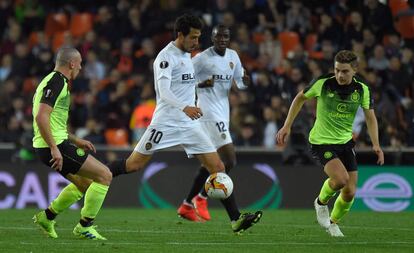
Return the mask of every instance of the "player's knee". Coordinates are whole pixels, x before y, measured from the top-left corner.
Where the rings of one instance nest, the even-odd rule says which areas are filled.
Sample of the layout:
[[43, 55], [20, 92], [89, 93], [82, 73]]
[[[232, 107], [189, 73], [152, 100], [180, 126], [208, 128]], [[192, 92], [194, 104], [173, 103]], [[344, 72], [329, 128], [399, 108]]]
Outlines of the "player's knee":
[[111, 184], [112, 180], [112, 174], [108, 167], [103, 174], [102, 172], [101, 178], [102, 182], [102, 184], [109, 185]]
[[341, 189], [347, 185], [349, 180], [349, 177], [343, 177], [333, 180], [334, 188], [335, 189]]
[[108, 168], [106, 167], [105, 169], [101, 170], [94, 176], [93, 181], [94, 181], [101, 184], [110, 186], [112, 179], [112, 174]]
[[343, 190], [342, 189], [341, 194], [343, 199], [348, 202], [353, 201], [351, 200], [355, 197], [356, 191], [356, 189], [350, 188], [348, 188]]

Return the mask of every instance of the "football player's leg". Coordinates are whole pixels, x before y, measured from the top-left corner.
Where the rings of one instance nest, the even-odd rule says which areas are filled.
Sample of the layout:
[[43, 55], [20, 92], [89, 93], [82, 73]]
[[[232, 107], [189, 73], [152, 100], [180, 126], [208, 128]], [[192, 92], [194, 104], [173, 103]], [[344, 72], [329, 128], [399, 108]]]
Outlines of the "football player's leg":
[[92, 179], [93, 181], [88, 188], [85, 194], [84, 206], [81, 210], [81, 218], [79, 224], [75, 228], [73, 232], [76, 235], [83, 238], [92, 239], [97, 240], [95, 239], [107, 240], [98, 233], [93, 225], [93, 222], [99, 211], [100, 210], [109, 188], [109, 186], [112, 180], [112, 174], [108, 168], [103, 164], [92, 156], [90, 154], [85, 162], [77, 173], [78, 175]]
[[337, 223], [343, 218], [346, 213], [348, 213], [353, 204], [354, 198], [356, 191], [357, 175], [357, 171], [351, 171], [353, 172], [349, 172], [349, 181], [347, 185], [342, 189], [340, 194], [336, 200], [331, 215], [331, 221], [335, 223]]
[[[218, 152], [225, 166], [225, 169], [227, 174], [235, 167], [236, 163], [236, 158], [234, 146], [232, 143], [219, 147]], [[230, 197], [225, 199], [221, 200], [221, 202], [225, 208], [229, 216], [232, 221], [238, 219], [240, 215], [239, 209], [238, 209], [234, 195], [232, 194]]]

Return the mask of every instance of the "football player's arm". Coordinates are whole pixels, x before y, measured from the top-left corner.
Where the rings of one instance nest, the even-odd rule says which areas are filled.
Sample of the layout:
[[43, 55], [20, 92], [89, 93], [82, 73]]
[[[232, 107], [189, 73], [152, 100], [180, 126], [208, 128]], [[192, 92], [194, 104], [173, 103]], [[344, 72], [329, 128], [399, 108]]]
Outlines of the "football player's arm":
[[49, 161], [53, 164], [51, 167], [57, 171], [61, 171], [63, 164], [63, 158], [58, 148], [51, 132], [50, 123], [50, 116], [53, 109], [49, 104], [43, 103], [39, 103], [39, 109], [36, 116], [35, 115], [35, 120], [38, 126], [40, 134], [49, 147], [50, 149], [52, 159]]
[[242, 65], [239, 57], [236, 54], [235, 59], [236, 64], [235, 67], [235, 76], [233, 80], [233, 82], [237, 85], [238, 89], [242, 89], [241, 90], [245, 89], [250, 86], [251, 82], [251, 79], [246, 70]]
[[158, 87], [160, 98], [162, 99], [172, 106], [177, 108], [184, 112], [187, 116], [194, 120], [199, 118], [203, 115], [201, 109], [197, 107], [187, 105], [178, 100], [176, 96], [172, 93], [170, 89], [171, 85], [171, 80], [165, 77], [162, 77], [162, 78], [158, 80]]
[[287, 141], [287, 139], [290, 134], [292, 125], [295, 119], [302, 107], [304, 103], [308, 98], [304, 95], [303, 91], [302, 91], [297, 94], [292, 103], [289, 109], [287, 117], [283, 126], [278, 132], [276, 136], [277, 142], [277, 143], [281, 144], [285, 144]]
[[177, 98], [171, 91], [171, 80], [165, 77], [163, 77], [158, 80], [159, 90], [159, 94], [161, 99], [162, 99], [172, 106], [177, 108], [182, 111], [187, 105], [177, 99]]
[[364, 109], [365, 119], [366, 119], [367, 129], [371, 139], [373, 151], [377, 154], [378, 160], [377, 159], [377, 164], [383, 165], [384, 163], [384, 155], [379, 143], [378, 126], [377, 120], [373, 109]]
[[208, 79], [197, 84], [197, 87], [200, 88], [209, 88], [214, 86], [214, 80], [215, 79], [211, 78], [209, 79]]
[[50, 116], [53, 109], [49, 104], [44, 103], [40, 103], [39, 105], [39, 109], [36, 116], [35, 115], [35, 120], [38, 126], [39, 130], [40, 133], [42, 137], [51, 149], [57, 147], [55, 141], [51, 132], [50, 123]]
[[95, 153], [96, 153], [96, 149], [94, 145], [90, 141], [82, 139], [70, 133], [69, 133], [68, 137], [69, 141], [73, 143], [78, 147], [84, 149], [85, 151], [88, 150], [92, 151]]
[[[205, 68], [205, 63], [208, 61], [201, 55], [196, 55], [192, 60], [195, 72], [195, 76], [198, 78]], [[206, 80], [202, 81], [201, 80], [197, 80], [197, 88], [209, 88], [214, 86], [214, 80], [212, 76]]]

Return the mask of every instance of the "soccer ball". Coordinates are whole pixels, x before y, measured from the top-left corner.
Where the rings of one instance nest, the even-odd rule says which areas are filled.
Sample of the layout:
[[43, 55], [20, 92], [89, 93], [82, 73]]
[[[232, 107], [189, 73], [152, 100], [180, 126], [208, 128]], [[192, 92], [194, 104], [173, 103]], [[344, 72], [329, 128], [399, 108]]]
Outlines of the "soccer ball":
[[226, 173], [218, 172], [219, 173], [214, 173], [209, 176], [206, 181], [204, 186], [207, 194], [210, 198], [217, 199], [225, 199], [231, 195], [233, 191], [233, 183], [231, 179]]

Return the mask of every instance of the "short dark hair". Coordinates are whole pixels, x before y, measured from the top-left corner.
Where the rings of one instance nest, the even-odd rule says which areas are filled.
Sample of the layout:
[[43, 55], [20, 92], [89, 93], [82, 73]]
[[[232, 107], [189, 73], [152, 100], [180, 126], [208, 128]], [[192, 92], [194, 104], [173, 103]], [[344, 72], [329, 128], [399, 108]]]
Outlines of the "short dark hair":
[[175, 36], [178, 36], [178, 32], [180, 32], [185, 36], [189, 34], [191, 28], [197, 29], [201, 30], [203, 28], [203, 24], [201, 20], [198, 17], [191, 14], [184, 14], [176, 19], [174, 28], [174, 32]]
[[352, 68], [357, 68], [358, 66], [358, 59], [357, 55], [353, 52], [349, 50], [340, 50], [335, 56], [335, 62], [346, 64], [350, 64]]
[[212, 36], [216, 35], [214, 34], [216, 33], [220, 30], [227, 30], [231, 31], [230, 30], [226, 25], [222, 24], [217, 24], [219, 25], [214, 26], [212, 30]]

